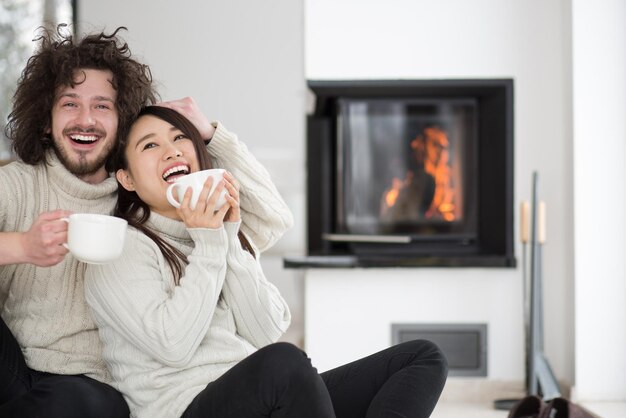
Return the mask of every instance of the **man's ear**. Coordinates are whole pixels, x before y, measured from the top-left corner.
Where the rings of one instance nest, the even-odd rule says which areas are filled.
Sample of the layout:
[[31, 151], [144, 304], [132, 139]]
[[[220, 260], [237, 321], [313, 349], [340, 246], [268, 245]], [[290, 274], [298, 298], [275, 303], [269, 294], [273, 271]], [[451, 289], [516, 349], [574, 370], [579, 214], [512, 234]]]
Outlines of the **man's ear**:
[[122, 186], [122, 187], [128, 191], [135, 191], [134, 183], [131, 176], [130, 175], [127, 170], [122, 169], [118, 169], [116, 173], [116, 177], [118, 181]]

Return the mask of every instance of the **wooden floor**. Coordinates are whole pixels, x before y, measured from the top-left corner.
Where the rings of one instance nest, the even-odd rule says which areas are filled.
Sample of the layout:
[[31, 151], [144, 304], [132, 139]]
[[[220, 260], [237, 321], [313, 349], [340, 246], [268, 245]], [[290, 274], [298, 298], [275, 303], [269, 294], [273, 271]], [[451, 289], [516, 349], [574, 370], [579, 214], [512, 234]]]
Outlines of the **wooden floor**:
[[589, 403], [582, 403], [582, 406], [599, 417], [604, 418], [626, 418], [626, 402], [591, 402]]
[[[522, 382], [511, 382], [480, 379], [449, 378], [447, 382], [439, 402], [430, 418], [508, 418], [508, 411], [494, 409], [494, 399], [517, 399], [523, 397], [524, 391]], [[626, 402], [595, 402], [591, 403], [579, 403], [598, 418], [626, 418]]]
[[507, 418], [508, 412], [494, 409], [491, 403], [485, 402], [457, 402], [445, 401], [439, 403], [430, 418]]
[[494, 403], [495, 399], [519, 399], [523, 397], [524, 391], [522, 382], [497, 381], [478, 378], [448, 378], [439, 402], [430, 418], [507, 418], [508, 411], [494, 409]]
[[[507, 418], [508, 412], [493, 409], [492, 404], [483, 402], [458, 402], [444, 401], [439, 403], [430, 418]], [[591, 403], [584, 403], [581, 405], [599, 418], [626, 418], [626, 402], [595, 402]]]

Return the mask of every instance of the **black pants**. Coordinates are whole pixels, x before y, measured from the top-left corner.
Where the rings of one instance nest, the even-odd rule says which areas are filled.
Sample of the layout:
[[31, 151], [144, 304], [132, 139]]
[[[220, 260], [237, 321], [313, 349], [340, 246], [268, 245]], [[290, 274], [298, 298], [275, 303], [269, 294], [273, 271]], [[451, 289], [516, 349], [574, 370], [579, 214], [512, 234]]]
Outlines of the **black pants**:
[[447, 363], [439, 348], [429, 341], [417, 340], [397, 345], [367, 357], [318, 375], [305, 353], [293, 345], [285, 343], [276, 343], [263, 348], [242, 361], [217, 380], [209, 384], [194, 400], [184, 413], [183, 418], [253, 418], [257, 417], [288, 418], [325, 418], [329, 417], [348, 418], [356, 417], [363, 418], [408, 418], [429, 417], [437, 402], [447, 378]]
[[30, 369], [26, 364], [19, 345], [3, 320], [0, 320], [0, 417], [81, 418], [128, 418], [129, 414], [128, 406], [120, 393], [110, 386], [82, 375], [59, 375], [40, 372]]

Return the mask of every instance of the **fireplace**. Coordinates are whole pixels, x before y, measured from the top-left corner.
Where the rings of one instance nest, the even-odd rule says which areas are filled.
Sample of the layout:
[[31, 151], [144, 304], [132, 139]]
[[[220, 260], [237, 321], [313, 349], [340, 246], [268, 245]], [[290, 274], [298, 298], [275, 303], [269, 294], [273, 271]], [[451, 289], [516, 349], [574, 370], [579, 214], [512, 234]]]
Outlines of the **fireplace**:
[[315, 108], [307, 123], [307, 253], [306, 257], [286, 259], [285, 264], [292, 267], [307, 266], [383, 267], [392, 266], [476, 266], [515, 267], [513, 244], [513, 84], [511, 79], [470, 80], [331, 81], [309, 81], [309, 87], [315, 96]]

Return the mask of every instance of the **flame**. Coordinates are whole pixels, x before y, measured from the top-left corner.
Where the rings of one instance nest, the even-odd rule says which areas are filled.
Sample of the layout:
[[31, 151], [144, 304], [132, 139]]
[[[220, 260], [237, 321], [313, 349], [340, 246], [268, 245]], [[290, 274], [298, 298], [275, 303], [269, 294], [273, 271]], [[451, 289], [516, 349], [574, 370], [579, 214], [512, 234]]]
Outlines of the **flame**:
[[[456, 191], [452, 181], [448, 134], [442, 129], [438, 127], [429, 127], [424, 129], [423, 135], [418, 135], [411, 141], [410, 145], [414, 153], [414, 157], [425, 173], [433, 179], [435, 187], [433, 196], [429, 206], [424, 215], [428, 219], [442, 219], [449, 222], [456, 220], [459, 208], [455, 203]], [[384, 191], [381, 208], [381, 214], [386, 215], [391, 208], [395, 206], [402, 197], [403, 191], [408, 187], [419, 187], [412, 184], [416, 174], [410, 170], [403, 179], [396, 177], [392, 179], [390, 187]]]
[[403, 184], [402, 180], [396, 177], [392, 178], [392, 185], [390, 189], [385, 193], [385, 200], [388, 207], [394, 206], [396, 202]]
[[426, 214], [426, 217], [432, 217], [436, 214], [440, 214], [442, 218], [448, 221], [452, 221], [455, 219], [454, 212], [453, 192], [450, 186], [449, 143], [447, 133], [438, 127], [433, 127], [424, 129], [426, 153], [425, 151], [424, 170], [435, 178], [435, 194], [430, 207]]

